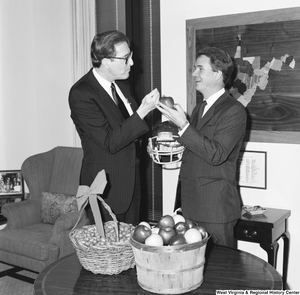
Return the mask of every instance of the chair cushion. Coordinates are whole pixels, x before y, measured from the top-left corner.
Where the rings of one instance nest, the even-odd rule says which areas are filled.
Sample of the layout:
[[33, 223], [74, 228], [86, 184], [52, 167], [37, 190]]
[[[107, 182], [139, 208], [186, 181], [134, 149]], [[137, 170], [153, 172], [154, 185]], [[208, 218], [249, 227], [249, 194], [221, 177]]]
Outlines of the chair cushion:
[[53, 225], [49, 224], [42, 223], [38, 224], [35, 224], [19, 229], [4, 231], [6, 230], [0, 230], [0, 250], [32, 258], [39, 260], [44, 261], [49, 259], [49, 244], [53, 229]]
[[78, 209], [76, 198], [76, 196], [63, 194], [46, 192], [42, 192], [42, 217], [41, 219], [43, 223], [47, 223], [54, 224], [57, 219], [58, 218], [63, 214], [75, 211], [79, 210]]

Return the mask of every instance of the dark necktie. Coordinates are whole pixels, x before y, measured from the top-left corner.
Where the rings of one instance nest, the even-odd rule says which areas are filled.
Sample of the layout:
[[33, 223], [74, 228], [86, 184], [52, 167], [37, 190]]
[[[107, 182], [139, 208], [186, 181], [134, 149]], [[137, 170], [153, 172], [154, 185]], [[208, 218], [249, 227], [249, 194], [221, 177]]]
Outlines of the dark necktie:
[[200, 106], [197, 117], [196, 124], [196, 126], [201, 119], [203, 115], [204, 109], [207, 104], [206, 100], [203, 100]]
[[111, 89], [113, 98], [115, 102], [119, 108], [124, 118], [127, 119], [129, 116], [129, 114], [122, 100], [119, 96], [116, 90], [114, 83], [111, 83]]

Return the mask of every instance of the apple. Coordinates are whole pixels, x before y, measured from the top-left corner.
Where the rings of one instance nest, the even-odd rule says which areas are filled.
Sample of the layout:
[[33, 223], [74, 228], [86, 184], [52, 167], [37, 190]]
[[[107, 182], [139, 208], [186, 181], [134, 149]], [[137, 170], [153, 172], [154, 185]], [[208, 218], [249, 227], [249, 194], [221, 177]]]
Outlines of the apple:
[[138, 224], [140, 225], [144, 225], [150, 228], [151, 228], [150, 224], [148, 222], [144, 221], [143, 221]]
[[202, 234], [195, 228], [191, 228], [189, 229], [185, 232], [184, 237], [186, 241], [188, 244], [198, 242], [202, 240]]
[[153, 233], [145, 240], [145, 244], [151, 246], [163, 246], [163, 239], [159, 234]]
[[138, 225], [134, 230], [132, 237], [134, 240], [140, 243], [144, 243], [147, 238], [152, 234], [151, 228], [148, 227], [142, 224], [140, 225]]
[[173, 218], [176, 226], [176, 223], [181, 222], [185, 222], [185, 217], [180, 214], [177, 214], [173, 215]]
[[179, 234], [176, 234], [170, 238], [169, 243], [170, 246], [176, 245], [180, 245], [187, 244], [187, 243], [183, 235]]
[[181, 221], [177, 223], [176, 223], [173, 228], [174, 228], [177, 234], [179, 234], [184, 235], [187, 230], [189, 229], [186, 223], [182, 221]]
[[160, 220], [158, 222], [156, 226], [160, 228], [165, 227], [173, 227], [175, 224], [173, 217], [170, 215], [165, 215], [163, 216], [162, 216]]
[[158, 100], [162, 103], [167, 106], [171, 108], [174, 108], [174, 101], [172, 97], [167, 96], [163, 96]]
[[152, 227], [154, 228], [151, 228], [152, 233], [157, 233], [158, 235], [160, 228], [156, 227]]
[[193, 228], [196, 228], [201, 234], [203, 239], [204, 238], [205, 238], [207, 234], [206, 230], [204, 229], [205, 228], [199, 225], [197, 225]]
[[195, 221], [189, 218], [186, 218], [185, 223], [189, 226], [187, 227], [192, 228], [196, 226], [197, 224]]
[[160, 228], [158, 233], [163, 239], [163, 241], [164, 245], [168, 245], [169, 244], [169, 240], [176, 234], [176, 231], [172, 228], [174, 227], [163, 227], [161, 228]]

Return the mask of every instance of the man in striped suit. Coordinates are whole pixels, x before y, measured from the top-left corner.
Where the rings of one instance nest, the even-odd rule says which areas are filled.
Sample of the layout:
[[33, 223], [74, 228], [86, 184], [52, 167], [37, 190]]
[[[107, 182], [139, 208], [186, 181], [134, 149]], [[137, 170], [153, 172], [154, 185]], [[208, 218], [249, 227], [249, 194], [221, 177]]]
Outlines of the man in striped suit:
[[[125, 80], [129, 77], [130, 69], [133, 64], [133, 54], [130, 49], [129, 39], [122, 33], [118, 31], [109, 31], [95, 36], [91, 45], [91, 55], [93, 68], [77, 82], [72, 87], [69, 94], [69, 103], [71, 111], [71, 116], [80, 137], [84, 154], [80, 179], [80, 184], [90, 186], [99, 171], [105, 169], [108, 182], [103, 195], [105, 201], [112, 209], [119, 221], [135, 224], [139, 223], [140, 200], [141, 196], [140, 185], [139, 160], [137, 156], [137, 150], [139, 146], [139, 138], [148, 131], [148, 126], [143, 119], [150, 112], [154, 109], [159, 99], [159, 91], [155, 89], [145, 96], [139, 107], [132, 96], [130, 89]], [[103, 221], [111, 220], [110, 216], [105, 209], [101, 208]]]
[[232, 76], [234, 65], [232, 58], [221, 49], [213, 47], [202, 49], [198, 53], [193, 74], [197, 91], [203, 95], [203, 103], [199, 103], [194, 109], [189, 123], [181, 107], [175, 104], [176, 111], [159, 103], [158, 109], [177, 125], [180, 129], [178, 142], [182, 143], [186, 148], [182, 158], [182, 163], [179, 176], [181, 184], [181, 206], [183, 215], [196, 221], [210, 233], [212, 241], [217, 244], [234, 247], [234, 226], [241, 213], [241, 199], [237, 187], [237, 161], [242, 144], [246, 128], [247, 115], [243, 105], [229, 94], [226, 87]]

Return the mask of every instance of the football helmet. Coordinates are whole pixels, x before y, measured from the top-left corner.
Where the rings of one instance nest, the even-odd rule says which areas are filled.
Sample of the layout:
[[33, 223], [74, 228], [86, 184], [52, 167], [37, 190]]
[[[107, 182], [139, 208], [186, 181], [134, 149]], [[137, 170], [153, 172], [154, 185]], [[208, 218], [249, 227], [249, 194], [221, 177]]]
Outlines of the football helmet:
[[177, 142], [177, 138], [179, 138], [178, 131], [178, 127], [173, 123], [169, 121], [166, 121], [159, 124], [156, 128], [153, 133], [153, 137], [149, 138], [148, 145], [147, 149], [150, 156], [155, 163], [163, 165], [175, 163], [181, 161], [183, 152], [184, 152], [185, 148], [181, 143]]

